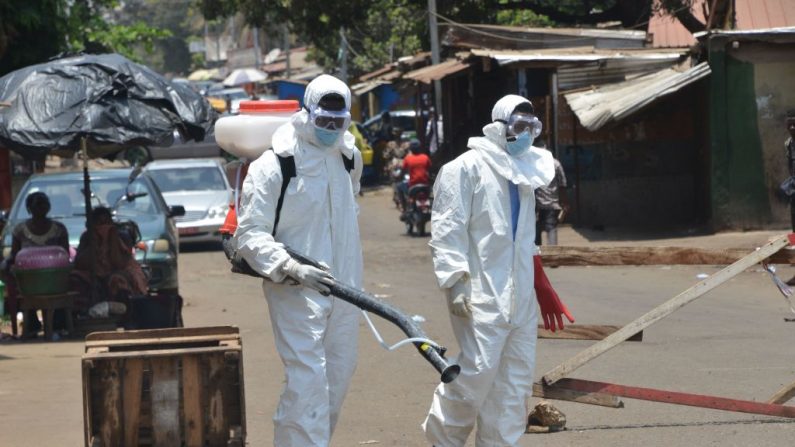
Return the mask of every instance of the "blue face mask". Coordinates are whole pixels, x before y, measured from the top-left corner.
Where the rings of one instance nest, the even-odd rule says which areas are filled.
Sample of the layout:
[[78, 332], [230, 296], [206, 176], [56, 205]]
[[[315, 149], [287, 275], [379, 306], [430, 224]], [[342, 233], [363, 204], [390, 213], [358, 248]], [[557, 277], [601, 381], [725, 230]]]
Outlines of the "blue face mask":
[[335, 143], [341, 132], [341, 130], [332, 130], [315, 127], [315, 135], [320, 144], [324, 146], [331, 146]]
[[532, 145], [534, 139], [527, 130], [518, 135], [514, 141], [508, 141], [506, 147], [507, 152], [512, 156], [516, 157], [521, 155], [527, 151]]

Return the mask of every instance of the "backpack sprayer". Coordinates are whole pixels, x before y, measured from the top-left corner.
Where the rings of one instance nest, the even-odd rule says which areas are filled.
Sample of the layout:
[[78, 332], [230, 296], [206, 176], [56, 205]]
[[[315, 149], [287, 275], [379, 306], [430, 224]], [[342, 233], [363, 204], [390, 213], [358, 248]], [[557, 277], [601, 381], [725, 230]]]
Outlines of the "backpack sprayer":
[[[419, 352], [441, 375], [441, 382], [446, 383], [453, 381], [460, 372], [460, 366], [448, 363], [444, 356], [446, 349], [427, 337], [416, 320], [392, 305], [365, 292], [335, 280], [329, 285], [330, 294], [363, 310], [365, 318], [378, 341], [384, 348], [391, 351], [409, 343], [413, 343]], [[246, 101], [240, 104], [241, 115], [221, 118], [216, 124], [216, 140], [222, 148], [244, 159], [255, 159], [270, 146], [271, 136], [276, 127], [285, 121], [298, 107], [297, 101], [271, 101], [269, 105], [264, 105], [269, 101], [260, 101], [253, 105], [257, 110], [257, 116], [245, 115], [248, 105]], [[227, 258], [231, 263], [233, 272], [260, 278], [266, 278], [257, 272], [239, 255], [232, 237], [237, 227], [236, 208], [240, 187], [241, 173], [244, 168], [244, 162], [238, 166], [235, 189], [235, 199], [221, 229], [223, 250]], [[366, 312], [370, 312], [398, 326], [409, 338], [401, 341], [392, 346], [387, 345], [376, 329]], [[296, 177], [294, 160], [279, 157], [283, 180], [282, 195], [291, 177]], [[319, 269], [328, 269], [315, 260], [308, 258], [285, 247], [289, 255], [299, 263], [312, 266]], [[268, 143], [263, 148], [263, 141]], [[278, 208], [276, 221], [278, 222]]]

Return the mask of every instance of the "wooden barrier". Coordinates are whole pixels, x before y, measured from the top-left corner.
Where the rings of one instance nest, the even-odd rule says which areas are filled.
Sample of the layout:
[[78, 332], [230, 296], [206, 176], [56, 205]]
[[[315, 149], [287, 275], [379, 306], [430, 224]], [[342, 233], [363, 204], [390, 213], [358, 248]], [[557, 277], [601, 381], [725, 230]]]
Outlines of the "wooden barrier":
[[190, 447], [208, 446], [213, 447], [243, 446], [245, 441], [245, 413], [242, 348], [238, 329], [233, 327], [204, 327], [118, 332], [99, 332], [86, 336], [86, 352], [82, 359], [85, 444], [89, 447], [185, 446]]
[[[729, 265], [748, 255], [751, 249], [719, 249], [680, 247], [606, 247], [584, 246], [544, 246], [540, 248], [544, 267], [572, 266], [665, 265]], [[795, 264], [795, 250], [788, 248], [783, 248], [771, 254], [767, 261], [772, 264]]]
[[[716, 287], [758, 263], [795, 263], [792, 247], [795, 243], [795, 233], [776, 237], [763, 246], [751, 252], [735, 250], [711, 250], [683, 248], [644, 248], [544, 247], [544, 262], [548, 265], [647, 265], [670, 264], [732, 264], [617, 330], [611, 330], [598, 342], [552, 369], [544, 375], [541, 382], [534, 385], [533, 396], [620, 408], [618, 397], [622, 397], [714, 409], [791, 418], [795, 418], [795, 407], [780, 405], [795, 397], [795, 383], [785, 386], [765, 403], [712, 396], [668, 391], [577, 379], [564, 378], [578, 368], [625, 341]], [[606, 330], [601, 325], [597, 331], [591, 330], [585, 331], [585, 336], [596, 337]]]

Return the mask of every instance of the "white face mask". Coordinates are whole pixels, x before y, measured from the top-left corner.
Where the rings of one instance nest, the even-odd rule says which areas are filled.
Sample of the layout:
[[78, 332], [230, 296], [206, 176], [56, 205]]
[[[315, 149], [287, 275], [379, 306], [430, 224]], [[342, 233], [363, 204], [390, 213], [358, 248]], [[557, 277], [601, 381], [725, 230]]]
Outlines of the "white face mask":
[[337, 140], [342, 130], [332, 130], [314, 127], [315, 131], [315, 135], [320, 144], [324, 146], [332, 146]]
[[523, 154], [529, 150], [534, 140], [529, 131], [525, 129], [525, 131], [521, 133], [512, 141], [507, 141], [506, 147], [506, 151], [512, 156], [517, 157]]

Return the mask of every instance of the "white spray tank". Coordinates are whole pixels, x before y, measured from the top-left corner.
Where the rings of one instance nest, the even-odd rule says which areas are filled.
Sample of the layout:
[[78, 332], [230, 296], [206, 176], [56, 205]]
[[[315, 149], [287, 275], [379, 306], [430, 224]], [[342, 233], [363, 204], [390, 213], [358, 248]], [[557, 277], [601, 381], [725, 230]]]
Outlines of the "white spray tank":
[[215, 124], [215, 135], [218, 145], [226, 151], [242, 159], [253, 161], [271, 146], [272, 137], [277, 128], [288, 121], [293, 114], [299, 110], [299, 102], [294, 100], [275, 100], [271, 101], [241, 101], [239, 110], [241, 114], [237, 115], [221, 117]]
[[247, 170], [249, 162], [256, 159], [272, 146], [272, 137], [278, 127], [285, 123], [289, 122], [291, 116], [301, 108], [297, 100], [273, 100], [271, 101], [242, 101], [239, 107], [240, 115], [221, 117], [215, 124], [215, 136], [217, 144], [226, 151], [240, 158], [241, 162], [237, 169], [234, 194], [234, 201], [231, 205], [226, 220], [220, 231], [224, 237], [232, 237], [237, 226], [236, 209], [239, 204], [239, 196], [241, 181]]

